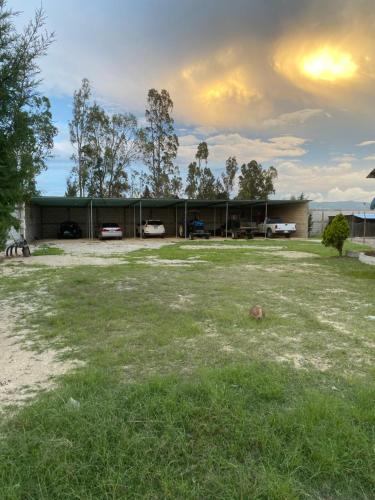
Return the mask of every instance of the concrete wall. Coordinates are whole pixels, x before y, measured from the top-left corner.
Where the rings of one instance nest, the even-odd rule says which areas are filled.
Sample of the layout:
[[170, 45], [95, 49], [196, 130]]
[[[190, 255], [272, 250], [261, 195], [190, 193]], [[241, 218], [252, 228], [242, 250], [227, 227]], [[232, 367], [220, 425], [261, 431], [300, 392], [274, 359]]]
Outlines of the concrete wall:
[[269, 217], [281, 217], [285, 223], [296, 223], [296, 232], [294, 235], [295, 237], [308, 238], [308, 214], [309, 216], [308, 202], [305, 203], [292, 204], [286, 204], [277, 206], [271, 205], [268, 211]]

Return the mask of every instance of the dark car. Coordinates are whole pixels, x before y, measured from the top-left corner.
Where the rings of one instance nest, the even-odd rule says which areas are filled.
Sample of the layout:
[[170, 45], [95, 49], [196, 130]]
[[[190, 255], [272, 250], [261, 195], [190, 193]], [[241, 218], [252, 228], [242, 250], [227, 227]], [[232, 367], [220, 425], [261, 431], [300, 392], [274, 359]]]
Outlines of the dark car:
[[60, 224], [60, 229], [58, 235], [59, 238], [81, 238], [82, 236], [82, 231], [77, 223], [73, 221], [66, 221]]

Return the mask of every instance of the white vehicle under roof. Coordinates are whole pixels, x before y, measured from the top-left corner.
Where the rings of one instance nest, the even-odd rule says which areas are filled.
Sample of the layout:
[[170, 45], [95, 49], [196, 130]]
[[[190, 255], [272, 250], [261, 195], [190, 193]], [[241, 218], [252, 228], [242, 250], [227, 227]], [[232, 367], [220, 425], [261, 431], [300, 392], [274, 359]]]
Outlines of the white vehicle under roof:
[[280, 218], [268, 218], [263, 222], [258, 225], [258, 233], [265, 234], [268, 238], [272, 238], [273, 236], [280, 235], [284, 235], [285, 237], [289, 237], [296, 232], [296, 223], [286, 223]]
[[[158, 237], [164, 237], [166, 232], [165, 227], [162, 221], [158, 219], [148, 219], [143, 221], [142, 222], [141, 229], [143, 238], [144, 237], [149, 237], [153, 236]], [[139, 237], [139, 224], [138, 226], [137, 233]]]

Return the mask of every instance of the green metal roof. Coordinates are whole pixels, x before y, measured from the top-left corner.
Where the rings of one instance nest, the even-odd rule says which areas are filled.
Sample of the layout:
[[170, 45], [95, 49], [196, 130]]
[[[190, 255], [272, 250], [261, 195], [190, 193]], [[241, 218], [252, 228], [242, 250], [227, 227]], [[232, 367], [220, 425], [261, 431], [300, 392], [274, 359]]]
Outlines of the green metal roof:
[[30, 198], [32, 205], [56, 207], [86, 207], [91, 205], [94, 207], [128, 207], [141, 205], [145, 208], [163, 208], [180, 206], [181, 207], [187, 203], [189, 208], [218, 207], [224, 207], [228, 204], [229, 207], [261, 206], [266, 204], [271, 205], [298, 204], [307, 203], [308, 200], [240, 200], [209, 200], [164, 198], [160, 199], [148, 198], [100, 198], [78, 197], [39, 196], [38, 196]]

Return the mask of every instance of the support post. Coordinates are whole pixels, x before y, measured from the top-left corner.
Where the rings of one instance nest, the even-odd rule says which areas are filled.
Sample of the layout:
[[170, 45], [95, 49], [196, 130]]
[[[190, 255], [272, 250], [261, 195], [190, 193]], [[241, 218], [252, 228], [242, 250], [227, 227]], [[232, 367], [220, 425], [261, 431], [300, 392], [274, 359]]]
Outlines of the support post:
[[141, 240], [143, 236], [142, 235], [142, 204], [140, 199], [140, 228], [139, 232], [140, 234], [140, 238]]
[[134, 229], [133, 234], [135, 240], [136, 237], [136, 206], [134, 203], [133, 208], [133, 231]]
[[187, 239], [187, 203], [185, 200], [185, 208], [184, 221], [184, 225], [185, 239]]
[[91, 239], [93, 239], [93, 232], [94, 234], [93, 227], [93, 213], [92, 200], [91, 198], [90, 207], [90, 211], [91, 227]]
[[215, 239], [216, 233], [216, 207], [214, 207], [214, 226], [213, 235]]
[[265, 208], [265, 212], [264, 229], [265, 231], [264, 236], [265, 240], [267, 237], [267, 230], [266, 228], [268, 216], [268, 205], [266, 200]]
[[366, 238], [366, 218], [365, 207], [365, 203], [364, 206], [364, 218], [363, 235], [363, 244], [365, 244]]
[[226, 219], [225, 230], [226, 238], [228, 238], [228, 202], [226, 202]]

